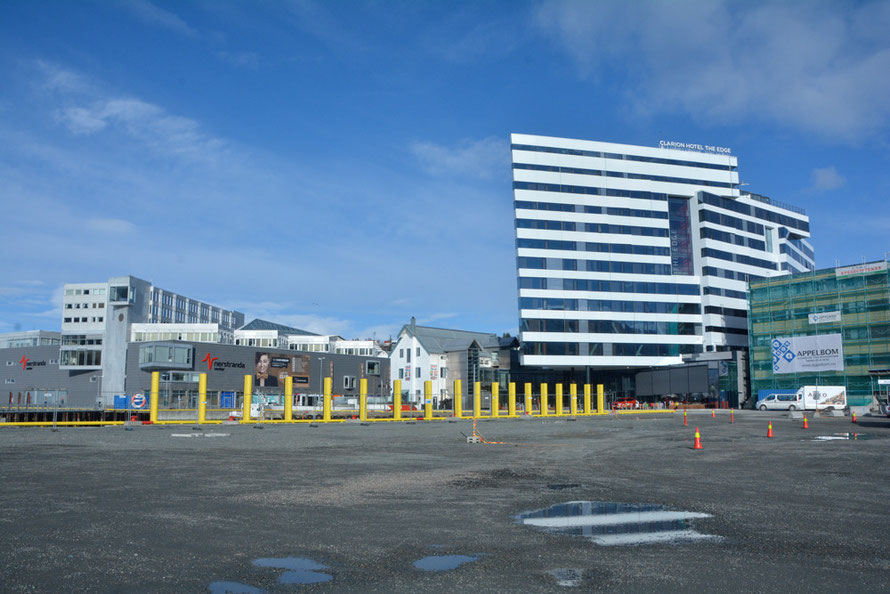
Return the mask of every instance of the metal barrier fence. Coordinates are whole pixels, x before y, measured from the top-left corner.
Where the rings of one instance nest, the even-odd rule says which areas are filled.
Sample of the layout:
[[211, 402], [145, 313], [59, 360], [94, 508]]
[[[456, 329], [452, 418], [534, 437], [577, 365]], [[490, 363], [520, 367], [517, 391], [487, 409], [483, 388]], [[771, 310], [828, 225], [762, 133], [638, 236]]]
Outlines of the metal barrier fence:
[[[335, 407], [333, 403], [331, 378], [324, 378], [322, 405], [309, 411], [294, 409], [293, 377], [285, 378], [284, 404], [280, 411], [253, 405], [253, 375], [245, 375], [243, 396], [239, 409], [207, 409], [207, 373], [200, 373], [199, 379], [197, 405], [195, 409], [160, 409], [159, 404], [159, 372], [153, 372], [146, 420], [143, 413], [130, 419], [129, 423], [155, 424], [296, 423], [334, 423], [355, 420], [363, 423], [458, 419], [541, 417], [570, 417], [604, 415], [610, 412], [606, 410], [603, 384], [596, 385], [595, 404], [592, 384], [583, 384], [580, 396], [577, 384], [570, 384], [567, 396], [563, 384], [555, 384], [552, 398], [547, 383], [540, 383], [537, 393], [532, 383], [524, 383], [522, 396], [517, 396], [517, 385], [513, 381], [507, 385], [507, 402], [502, 407], [499, 382], [492, 382], [490, 406], [483, 408], [482, 387], [480, 382], [473, 383], [472, 410], [463, 410], [463, 380], [454, 380], [453, 410], [445, 411], [433, 409], [432, 382], [424, 382], [423, 410], [406, 410], [402, 403], [401, 380], [394, 380], [391, 411], [369, 410], [367, 379], [360, 380], [358, 407]], [[50, 426], [53, 422], [0, 422], [0, 426]], [[118, 421], [54, 423], [60, 425], [116, 425], [127, 423]], [[658, 412], [654, 411], [619, 411], [623, 414], [635, 412]]]

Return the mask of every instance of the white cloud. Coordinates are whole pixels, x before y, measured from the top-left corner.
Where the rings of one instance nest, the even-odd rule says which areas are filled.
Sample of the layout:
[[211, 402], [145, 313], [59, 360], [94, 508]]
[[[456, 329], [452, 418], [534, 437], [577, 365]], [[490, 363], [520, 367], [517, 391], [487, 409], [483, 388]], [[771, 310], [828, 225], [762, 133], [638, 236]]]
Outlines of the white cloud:
[[293, 17], [293, 21], [301, 30], [314, 36], [326, 43], [343, 48], [347, 47], [355, 49], [356, 39], [352, 34], [342, 27], [337, 18], [327, 7], [326, 3], [313, 0], [286, 0], [285, 5]]
[[240, 67], [254, 69], [258, 67], [259, 63], [259, 57], [257, 53], [253, 52], [235, 52], [221, 51], [216, 54], [221, 60], [237, 67]]
[[379, 324], [363, 328], [353, 332], [352, 337], [357, 337], [360, 339], [375, 339], [381, 341], [391, 338], [396, 339], [399, 331], [404, 324], [400, 322], [401, 323]]
[[812, 192], [822, 192], [836, 189], [842, 187], [847, 181], [845, 177], [839, 174], [834, 166], [822, 168], [817, 168], [812, 171], [811, 178], [811, 185], [807, 191]]
[[72, 93], [78, 93], [87, 91], [90, 87], [88, 81], [81, 75], [69, 69], [63, 68], [56, 64], [42, 60], [36, 60], [34, 64], [40, 76], [40, 86], [48, 90]]
[[[472, 310], [453, 325], [496, 330], [515, 307], [510, 201], [503, 201], [501, 180], [481, 184], [466, 161], [481, 157], [486, 142], [466, 142], [451, 150], [464, 153], [463, 160], [445, 158], [454, 175], [434, 179], [412, 167], [382, 165], [360, 155], [348, 161], [296, 160], [209, 134], [202, 123], [171, 112], [165, 107], [54, 65], [46, 65], [28, 87], [42, 91], [30, 105], [15, 105], [26, 117], [0, 120], [0, 136], [11, 142], [0, 144], [0, 195], [9, 232], [0, 246], [0, 258], [9, 263], [6, 279], [31, 278], [36, 267], [49, 284], [100, 280], [131, 273], [166, 288], [258, 317], [321, 333], [365, 338], [396, 331], [414, 315], [422, 319], [440, 312]], [[17, 313], [5, 314], [8, 323], [53, 306], [46, 300], [27, 309], [18, 298], [6, 298]], [[392, 271], [430, 271], [394, 291], [390, 278]], [[60, 125], [40, 128], [21, 123], [56, 113]], [[509, 148], [505, 138], [496, 152], [505, 176], [509, 174]], [[95, 228], [118, 233], [113, 250]], [[464, 288], [467, 281], [488, 298], [482, 303]], [[79, 80], [79, 85], [55, 84], [49, 90], [47, 80]], [[20, 245], [30, 245], [27, 261], [20, 260]], [[484, 254], [485, 267], [466, 267]], [[355, 195], [362, 195], [363, 209], [355, 208]], [[45, 318], [59, 323], [58, 309]], [[126, 221], [121, 215], [120, 204], [127, 203]], [[188, 216], [171, 217], [170, 212], [187, 212]], [[256, 272], [232, 277], [236, 270]]]
[[[888, 229], [890, 229], [890, 216], [878, 215], [872, 213], [862, 216], [851, 216], [849, 209], [843, 208], [834, 213], [836, 216], [831, 218], [831, 225], [825, 225], [826, 228], [830, 226], [838, 225], [845, 229], [858, 239], [861, 240], [863, 235], [874, 235], [880, 240], [885, 238]], [[867, 257], [873, 259], [883, 254], [872, 254]], [[884, 253], [890, 255], [890, 250]], [[874, 245], [880, 245], [879, 242]]]
[[500, 137], [490, 137], [478, 140], [464, 140], [454, 147], [449, 147], [429, 141], [420, 141], [411, 143], [410, 150], [427, 172], [436, 175], [458, 175], [486, 179], [492, 179], [505, 174], [509, 169], [510, 154], [508, 140]]
[[546, 2], [536, 12], [536, 25], [575, 60], [583, 76], [595, 79], [620, 68], [629, 77], [624, 91], [640, 112], [682, 112], [721, 123], [750, 117], [787, 126], [846, 142], [857, 142], [864, 136], [877, 135], [890, 122], [890, 76], [890, 38], [879, 36], [876, 21], [890, 27], [890, 10], [876, 2], [860, 5], [820, 3], [738, 3], [725, 0], [706, 2], [647, 2]]
[[107, 123], [105, 119], [97, 114], [92, 110], [79, 107], [71, 107], [61, 111], [59, 118], [68, 128], [72, 133], [77, 134], [89, 135], [99, 131], [107, 127]]
[[9, 287], [0, 286], [0, 297], [15, 297], [29, 293], [29, 290], [23, 287], [19, 286], [15, 286]]
[[271, 314], [268, 318], [261, 315], [256, 317], [322, 335], [341, 335], [346, 334], [345, 338], [350, 338], [349, 334], [350, 330], [354, 325], [351, 321], [334, 317], [309, 314]]
[[[190, 118], [167, 113], [163, 108], [136, 98], [128, 97], [110, 98], [101, 96], [101, 92], [92, 86], [85, 90], [81, 87], [78, 92], [64, 93], [63, 100], [67, 105], [57, 110], [56, 117], [72, 134], [88, 136], [101, 132], [117, 132], [139, 141], [142, 148], [167, 156], [174, 156], [192, 161], [217, 161], [227, 148], [225, 142], [202, 132], [198, 123]], [[65, 71], [56, 67], [52, 73]]]
[[457, 313], [449, 312], [439, 312], [425, 317], [417, 321], [422, 324], [430, 324], [440, 320], [443, 320], [457, 317], [459, 315]]
[[449, 62], [462, 64], [471, 62], [499, 60], [511, 54], [526, 40], [525, 31], [517, 28], [515, 11], [503, 11], [502, 15], [494, 17], [487, 13], [483, 14], [486, 6], [475, 3], [459, 3], [451, 6], [436, 18], [429, 19], [428, 27], [423, 31], [422, 40], [426, 47]]
[[128, 0], [122, 4], [130, 13], [144, 22], [151, 25], [166, 29], [179, 34], [190, 37], [197, 37], [197, 31], [190, 26], [179, 16], [167, 10], [161, 8], [153, 4], [147, 0]]
[[135, 229], [135, 225], [129, 221], [113, 218], [94, 218], [86, 220], [86, 226], [90, 229], [94, 231], [119, 234], [133, 232]]

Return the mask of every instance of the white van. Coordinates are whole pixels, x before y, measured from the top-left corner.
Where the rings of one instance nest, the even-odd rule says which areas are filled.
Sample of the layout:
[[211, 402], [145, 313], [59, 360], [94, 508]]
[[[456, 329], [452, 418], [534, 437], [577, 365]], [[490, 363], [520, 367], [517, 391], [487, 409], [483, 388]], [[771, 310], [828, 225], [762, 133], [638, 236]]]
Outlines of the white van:
[[804, 386], [798, 390], [796, 394], [770, 394], [756, 403], [759, 410], [811, 410], [816, 411], [837, 409], [844, 410], [847, 405], [845, 386]]
[[757, 405], [758, 409], [762, 411], [767, 410], [798, 410], [803, 408], [801, 393], [795, 394], [770, 394], [759, 401]]

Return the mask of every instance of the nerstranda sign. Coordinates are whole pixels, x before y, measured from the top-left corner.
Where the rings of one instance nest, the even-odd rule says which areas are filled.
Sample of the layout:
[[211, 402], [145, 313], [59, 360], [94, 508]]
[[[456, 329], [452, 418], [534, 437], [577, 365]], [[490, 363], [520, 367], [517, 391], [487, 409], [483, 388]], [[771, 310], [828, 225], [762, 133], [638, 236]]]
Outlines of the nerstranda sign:
[[814, 336], [784, 337], [774, 338], [772, 342], [773, 366], [773, 374], [807, 373], [825, 371], [840, 371], [844, 369], [843, 358], [842, 337], [840, 333]]
[[863, 274], [886, 271], [887, 269], [887, 261], [876, 262], [865, 264], [835, 268], [836, 277], [844, 277]]

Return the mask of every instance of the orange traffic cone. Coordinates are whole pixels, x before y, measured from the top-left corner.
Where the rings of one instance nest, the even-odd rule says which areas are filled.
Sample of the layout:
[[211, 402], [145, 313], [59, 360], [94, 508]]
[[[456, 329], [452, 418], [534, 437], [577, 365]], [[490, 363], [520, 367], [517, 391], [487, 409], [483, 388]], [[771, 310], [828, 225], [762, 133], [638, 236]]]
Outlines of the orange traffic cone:
[[769, 438], [773, 438], [773, 431], [772, 427], [771, 422], [769, 422], [767, 436]]
[[684, 410], [684, 426], [687, 426], [687, 413], [685, 409]]
[[856, 423], [856, 417], [855, 412], [852, 412], [851, 410], [851, 421], [852, 423]]
[[696, 429], [694, 439], [694, 444], [693, 449], [703, 449], [702, 446], [698, 427], [696, 427]]
[[803, 429], [808, 429], [808, 420], [806, 416], [804, 416], [803, 421]]
[[712, 408], [712, 418], [716, 418], [715, 412]]
[[734, 409], [731, 409], [730, 420], [730, 424], [734, 423]]

